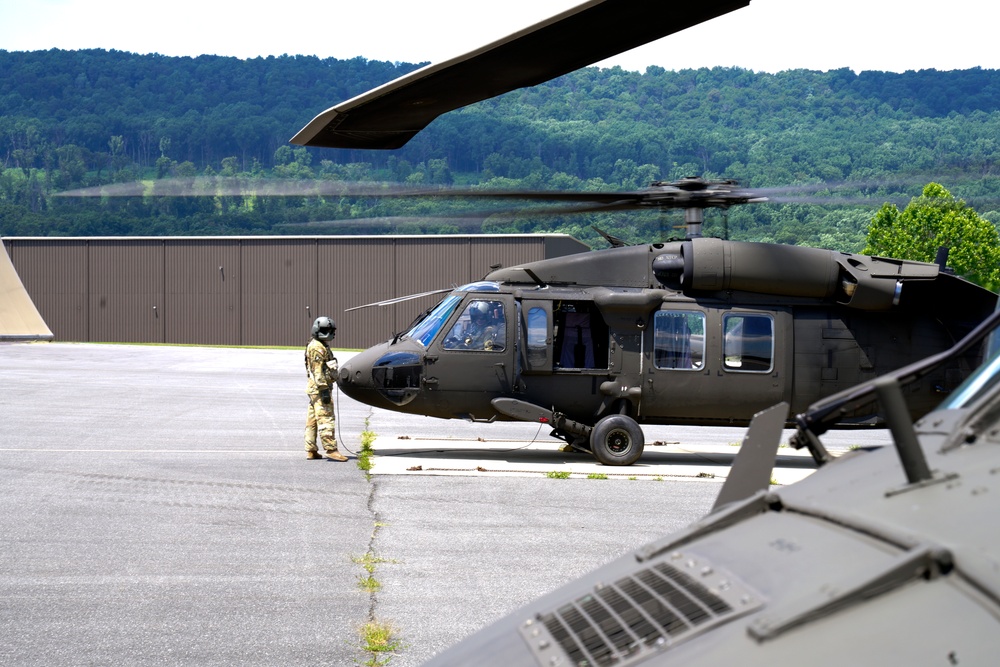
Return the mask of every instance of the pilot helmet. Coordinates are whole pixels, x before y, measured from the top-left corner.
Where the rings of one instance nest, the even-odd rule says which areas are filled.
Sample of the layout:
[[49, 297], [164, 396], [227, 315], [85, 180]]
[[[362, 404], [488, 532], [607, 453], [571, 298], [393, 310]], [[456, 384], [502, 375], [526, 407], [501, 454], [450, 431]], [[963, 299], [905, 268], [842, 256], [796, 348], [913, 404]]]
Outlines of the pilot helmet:
[[479, 301], [472, 304], [470, 308], [470, 319], [475, 322], [482, 322], [488, 319], [489, 315], [489, 306], [487, 302], [483, 301]]
[[312, 326], [312, 336], [316, 339], [324, 342], [332, 340], [335, 336], [336, 330], [335, 322], [329, 317], [323, 316], [316, 318]]

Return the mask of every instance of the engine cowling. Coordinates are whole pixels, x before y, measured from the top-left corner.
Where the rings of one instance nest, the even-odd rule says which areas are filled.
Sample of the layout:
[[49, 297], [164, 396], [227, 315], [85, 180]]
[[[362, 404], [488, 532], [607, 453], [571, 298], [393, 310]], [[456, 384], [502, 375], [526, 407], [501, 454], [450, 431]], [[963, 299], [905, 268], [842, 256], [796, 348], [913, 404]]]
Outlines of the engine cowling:
[[864, 310], [886, 310], [898, 304], [903, 282], [907, 280], [934, 280], [939, 270], [935, 264], [880, 258], [801, 246], [727, 241], [713, 238], [702, 237], [687, 240], [680, 244], [679, 253], [665, 253], [653, 258], [652, 269], [657, 280], [666, 287], [685, 292], [741, 291], [782, 296], [815, 298], [834, 301], [843, 305]]

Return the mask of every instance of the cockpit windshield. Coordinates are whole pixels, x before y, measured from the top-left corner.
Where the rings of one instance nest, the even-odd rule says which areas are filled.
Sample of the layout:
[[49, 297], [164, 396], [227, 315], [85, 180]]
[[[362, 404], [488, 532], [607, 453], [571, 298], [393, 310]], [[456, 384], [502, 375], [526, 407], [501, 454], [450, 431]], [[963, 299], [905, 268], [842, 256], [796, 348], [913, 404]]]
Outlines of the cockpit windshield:
[[460, 295], [453, 293], [446, 297], [424, 318], [406, 333], [408, 337], [419, 342], [426, 348], [450, 316], [462, 299]]

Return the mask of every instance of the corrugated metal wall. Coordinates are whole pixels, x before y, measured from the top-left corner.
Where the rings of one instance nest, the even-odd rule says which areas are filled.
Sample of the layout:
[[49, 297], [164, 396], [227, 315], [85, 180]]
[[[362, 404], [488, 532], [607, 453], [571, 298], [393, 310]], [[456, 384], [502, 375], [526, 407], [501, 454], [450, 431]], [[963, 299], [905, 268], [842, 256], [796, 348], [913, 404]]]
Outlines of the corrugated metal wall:
[[[110, 239], [93, 241], [89, 246], [89, 286], [88, 303], [91, 340], [119, 342], [165, 342], [165, 322], [167, 315], [164, 305], [164, 247], [162, 241], [141, 239], [134, 240]], [[33, 299], [32, 288], [27, 288]]]
[[245, 239], [242, 243], [242, 345], [297, 344], [316, 316], [323, 314], [317, 295], [317, 244], [315, 240], [301, 239]]
[[241, 245], [216, 239], [171, 241], [164, 245], [164, 263], [166, 270], [164, 305], [166, 320], [165, 339], [171, 343], [196, 344], [206, 339], [214, 341], [218, 344], [235, 345], [240, 343], [242, 330], [241, 289]]
[[495, 265], [507, 266], [587, 250], [585, 245], [566, 235], [305, 237], [24, 238], [3, 238], [18, 275], [57, 340], [92, 342], [156, 342], [217, 345], [304, 345], [312, 322], [319, 315], [332, 316], [338, 323], [337, 347], [360, 348], [370, 346], [405, 328], [419, 312], [434, 304], [441, 295], [420, 298], [397, 305], [344, 312], [349, 308], [400, 296], [456, 286], [480, 279]]
[[[15, 243], [12, 239], [4, 242], [17, 273], [43, 318], [49, 326], [57, 340], [83, 341], [88, 339], [89, 326], [88, 283], [89, 266], [87, 246], [77, 240], [47, 239], [43, 240], [19, 239], [16, 243], [17, 249], [12, 248]], [[14, 261], [15, 254], [19, 260]]]

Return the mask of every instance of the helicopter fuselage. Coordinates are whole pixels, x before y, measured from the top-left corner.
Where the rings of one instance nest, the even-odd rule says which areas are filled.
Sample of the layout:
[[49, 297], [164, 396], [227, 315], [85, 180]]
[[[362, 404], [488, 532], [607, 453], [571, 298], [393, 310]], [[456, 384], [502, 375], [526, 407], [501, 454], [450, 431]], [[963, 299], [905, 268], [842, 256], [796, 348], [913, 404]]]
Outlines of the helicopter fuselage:
[[[676, 243], [609, 249], [494, 271], [483, 281], [455, 289], [408, 331], [357, 355], [340, 369], [339, 385], [346, 395], [381, 408], [436, 417], [486, 421], [517, 419], [550, 423], [558, 436], [587, 450], [592, 427], [605, 417], [618, 414], [637, 424], [743, 425], [761, 410], [784, 400], [795, 413], [823, 397], [947, 348], [990, 312], [997, 296], [926, 264], [888, 260], [808, 248], [699, 239]], [[915, 418], [929, 411], [978, 364], [978, 353], [922, 379], [907, 397]], [[874, 425], [881, 421], [873, 404], [842, 415], [842, 423]]]

